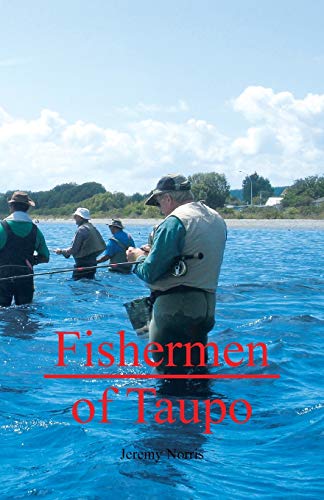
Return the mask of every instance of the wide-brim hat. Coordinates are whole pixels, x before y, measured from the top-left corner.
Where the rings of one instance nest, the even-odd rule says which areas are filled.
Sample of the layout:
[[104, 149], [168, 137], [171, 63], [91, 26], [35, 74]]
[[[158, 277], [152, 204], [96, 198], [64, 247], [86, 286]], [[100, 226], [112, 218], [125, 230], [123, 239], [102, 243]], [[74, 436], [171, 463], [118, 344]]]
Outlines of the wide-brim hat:
[[9, 204], [14, 203], [20, 203], [35, 207], [35, 203], [29, 196], [26, 192], [18, 191], [17, 191], [12, 194], [11, 199], [7, 200]]
[[155, 206], [159, 206], [156, 197], [161, 194], [168, 192], [177, 191], [191, 191], [191, 184], [189, 180], [184, 176], [180, 174], [168, 174], [159, 180], [156, 187], [152, 192], [148, 199], [145, 201], [145, 205]]
[[125, 228], [124, 227], [121, 221], [117, 219], [112, 219], [112, 221], [107, 224], [110, 227], [116, 227], [121, 229]]
[[89, 220], [91, 218], [90, 211], [86, 208], [78, 207], [80, 208], [77, 208], [73, 215], [77, 215], [81, 217], [86, 220]]

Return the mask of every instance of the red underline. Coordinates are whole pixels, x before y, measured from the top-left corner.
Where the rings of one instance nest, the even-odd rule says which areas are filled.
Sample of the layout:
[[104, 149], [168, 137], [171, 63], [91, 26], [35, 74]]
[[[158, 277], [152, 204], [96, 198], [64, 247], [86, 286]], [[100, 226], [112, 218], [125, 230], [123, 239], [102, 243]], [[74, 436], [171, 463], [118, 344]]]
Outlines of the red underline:
[[129, 379], [127, 380], [136, 379], [280, 379], [280, 374], [44, 374], [44, 378], [49, 379]]

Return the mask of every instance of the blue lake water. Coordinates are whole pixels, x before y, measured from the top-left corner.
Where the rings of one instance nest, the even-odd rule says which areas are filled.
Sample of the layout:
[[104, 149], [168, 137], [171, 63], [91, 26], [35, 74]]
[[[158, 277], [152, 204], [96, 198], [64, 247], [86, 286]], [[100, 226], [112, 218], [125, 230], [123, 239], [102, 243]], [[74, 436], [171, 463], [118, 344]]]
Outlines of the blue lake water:
[[[209, 339], [218, 344], [220, 353], [229, 342], [265, 342], [268, 348], [269, 367], [261, 367], [261, 357], [256, 367], [248, 367], [247, 362], [233, 369], [224, 365], [212, 368], [211, 373], [280, 374], [280, 380], [213, 380], [208, 398], [219, 398], [229, 406], [235, 399], [246, 399], [254, 410], [248, 423], [239, 426], [227, 416], [222, 423], [212, 426], [212, 434], [204, 434], [204, 412], [200, 406], [201, 423], [184, 424], [179, 420], [178, 397], [167, 396], [174, 404], [175, 423], [159, 425], [155, 420], [156, 400], [164, 396], [147, 394], [144, 405], [146, 424], [136, 424], [138, 408], [136, 393], [125, 394], [129, 387], [150, 388], [159, 387], [155, 380], [76, 380], [44, 379], [44, 373], [151, 373], [149, 368], [94, 367], [85, 369], [85, 344], [91, 340], [95, 346], [104, 341], [119, 344], [117, 332], [123, 329], [128, 342], [135, 341], [144, 350], [145, 340], [136, 338], [122, 303], [147, 294], [145, 286], [135, 275], [123, 276], [104, 270], [97, 271], [97, 281], [73, 282], [68, 274], [36, 277], [35, 299], [33, 305], [0, 309], [1, 395], [1, 498], [25, 498], [29, 496], [77, 499], [116, 498], [216, 498], [319, 498], [323, 496], [320, 438], [323, 433], [322, 383], [324, 314], [324, 279], [323, 232], [314, 230], [231, 229], [229, 235], [218, 291], [216, 324]], [[67, 247], [76, 229], [73, 224], [42, 223], [41, 227], [50, 248]], [[58, 350], [56, 331], [80, 332], [81, 340], [76, 342], [76, 352], [66, 351], [67, 368], [56, 368]], [[92, 401], [95, 408], [94, 420], [82, 426], [72, 416], [72, 405], [82, 397]], [[118, 394], [109, 393], [109, 423], [100, 423], [102, 393], [111, 384], [119, 390]], [[162, 451], [160, 460], [121, 458], [122, 452]], [[36, 272], [73, 265], [73, 261], [52, 254], [50, 264], [36, 267]], [[137, 244], [145, 244], [150, 227], [138, 224], [129, 228]], [[168, 457], [166, 449], [197, 452], [201, 458]], [[195, 398], [206, 399], [193, 389], [185, 401]], [[108, 236], [106, 225], [97, 225], [104, 235]], [[212, 418], [219, 419], [219, 411], [215, 407]], [[86, 336], [87, 329], [93, 331], [91, 339]], [[244, 419], [242, 407], [237, 413]]]

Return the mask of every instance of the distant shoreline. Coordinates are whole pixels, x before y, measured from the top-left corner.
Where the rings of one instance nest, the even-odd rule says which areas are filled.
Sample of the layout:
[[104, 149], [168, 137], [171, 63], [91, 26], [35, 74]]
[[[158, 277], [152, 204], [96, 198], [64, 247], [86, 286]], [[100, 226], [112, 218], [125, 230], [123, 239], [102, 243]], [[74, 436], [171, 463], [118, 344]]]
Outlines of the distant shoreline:
[[[324, 230], [324, 220], [310, 219], [225, 219], [228, 228], [265, 229], [284, 229], [297, 230], [301, 229], [316, 230]], [[162, 221], [162, 219], [131, 219], [123, 218], [122, 220], [125, 226], [144, 225], [150, 226], [152, 227]], [[44, 219], [43, 218], [37, 219], [40, 223], [74, 223], [74, 219], [62, 219], [58, 218], [56, 219], [52, 218]], [[110, 218], [105, 219], [101, 218], [95, 219], [96, 218], [90, 220], [95, 224], [106, 224]]]

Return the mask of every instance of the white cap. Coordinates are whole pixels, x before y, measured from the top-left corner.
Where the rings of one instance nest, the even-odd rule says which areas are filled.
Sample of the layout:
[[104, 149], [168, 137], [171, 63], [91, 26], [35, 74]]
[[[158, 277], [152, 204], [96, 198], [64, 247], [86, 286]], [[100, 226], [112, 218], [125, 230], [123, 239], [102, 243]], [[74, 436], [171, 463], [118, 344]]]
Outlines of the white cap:
[[87, 208], [83, 208], [79, 207], [80, 208], [77, 208], [73, 215], [77, 215], [81, 217], [86, 220], [89, 220], [91, 218], [90, 213], [90, 212]]

